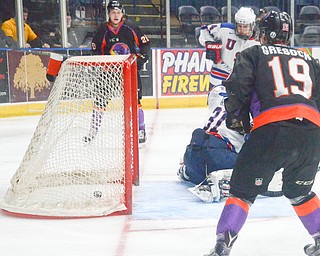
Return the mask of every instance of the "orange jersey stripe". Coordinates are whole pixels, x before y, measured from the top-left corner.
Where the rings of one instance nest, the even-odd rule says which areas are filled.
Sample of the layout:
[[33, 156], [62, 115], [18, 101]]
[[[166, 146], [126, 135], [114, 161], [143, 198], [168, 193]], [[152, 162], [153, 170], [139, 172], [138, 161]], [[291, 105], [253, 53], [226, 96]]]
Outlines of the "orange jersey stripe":
[[241, 208], [242, 208], [247, 214], [249, 210], [249, 204], [238, 198], [234, 197], [229, 197], [226, 202], [225, 205], [229, 205], [233, 204], [237, 205]]
[[117, 26], [116, 28], [112, 27], [110, 20], [107, 24], [107, 25], [110, 31], [111, 30], [115, 35], [118, 34], [120, 29], [124, 22], [123, 19]]
[[266, 110], [256, 117], [253, 120], [254, 123], [253, 130], [258, 128], [264, 125], [275, 122], [287, 120], [297, 118], [295, 117], [300, 117], [304, 118], [317, 125], [318, 126], [320, 126], [320, 115], [318, 110], [307, 105], [303, 104], [295, 104], [291, 105], [288, 105], [280, 106], [270, 109]]
[[303, 204], [298, 206], [294, 206], [294, 208], [298, 216], [301, 217], [305, 216], [310, 214], [319, 208], [320, 208], [320, 201], [318, 197], [316, 195], [315, 197]]

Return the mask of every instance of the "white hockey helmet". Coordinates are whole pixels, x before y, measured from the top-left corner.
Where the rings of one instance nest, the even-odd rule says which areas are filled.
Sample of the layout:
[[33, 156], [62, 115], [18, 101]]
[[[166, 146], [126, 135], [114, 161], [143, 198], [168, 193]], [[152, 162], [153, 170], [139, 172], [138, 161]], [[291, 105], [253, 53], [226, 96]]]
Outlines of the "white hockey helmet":
[[[244, 39], [248, 39], [251, 37], [252, 37], [256, 19], [256, 16], [252, 8], [248, 7], [241, 7], [237, 12], [235, 15], [235, 19], [236, 27], [235, 31], [237, 36], [240, 38]], [[240, 31], [239, 26], [245, 27], [245, 25], [248, 25], [246, 31]]]

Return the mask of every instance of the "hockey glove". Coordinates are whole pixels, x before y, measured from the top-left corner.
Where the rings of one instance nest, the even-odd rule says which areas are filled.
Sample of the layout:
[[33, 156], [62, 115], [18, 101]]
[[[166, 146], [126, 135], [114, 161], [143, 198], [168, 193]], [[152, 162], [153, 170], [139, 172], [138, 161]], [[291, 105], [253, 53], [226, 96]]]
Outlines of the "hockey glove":
[[239, 109], [235, 109], [230, 111], [230, 107], [228, 103], [229, 103], [227, 98], [225, 101], [225, 105], [227, 114], [226, 124], [227, 128], [238, 132], [243, 135], [246, 134], [250, 133], [251, 127], [252, 129], [251, 124], [249, 110], [249, 106], [250, 105], [242, 107], [239, 111]]
[[242, 121], [238, 119], [238, 118], [231, 114], [232, 113], [227, 112], [227, 116], [226, 123], [227, 128], [228, 128], [237, 132], [241, 134], [244, 134], [244, 129], [242, 123]]
[[247, 122], [242, 120], [235, 116], [230, 113], [227, 112], [227, 116], [226, 123], [227, 128], [228, 128], [237, 132], [243, 135], [244, 135], [250, 132], [251, 128], [251, 127], [250, 123]]
[[230, 129], [240, 133], [242, 135], [250, 133], [252, 126], [251, 128], [250, 118], [249, 114], [245, 116], [238, 116], [233, 114], [229, 112], [227, 112], [226, 126]]
[[207, 41], [206, 44], [206, 59], [212, 60], [216, 64], [222, 61], [221, 58], [221, 52], [222, 46], [221, 42], [217, 42]]
[[138, 70], [142, 70], [144, 64], [148, 61], [149, 57], [147, 54], [142, 54], [138, 53], [137, 56], [137, 66]]

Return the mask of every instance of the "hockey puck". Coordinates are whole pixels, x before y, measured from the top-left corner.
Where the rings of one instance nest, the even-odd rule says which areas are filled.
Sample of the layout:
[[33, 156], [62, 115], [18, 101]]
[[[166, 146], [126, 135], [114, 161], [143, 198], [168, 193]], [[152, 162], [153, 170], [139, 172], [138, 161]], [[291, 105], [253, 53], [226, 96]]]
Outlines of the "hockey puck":
[[102, 196], [102, 192], [100, 191], [94, 191], [93, 196], [97, 198], [101, 198]]

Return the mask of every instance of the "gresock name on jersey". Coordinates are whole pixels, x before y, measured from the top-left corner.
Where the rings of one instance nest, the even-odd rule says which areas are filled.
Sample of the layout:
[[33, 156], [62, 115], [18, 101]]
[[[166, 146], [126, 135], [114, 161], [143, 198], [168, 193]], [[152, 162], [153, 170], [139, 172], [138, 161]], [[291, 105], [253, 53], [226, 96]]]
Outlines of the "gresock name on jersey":
[[263, 53], [266, 55], [278, 54], [285, 55], [298, 56], [306, 60], [311, 60], [311, 59], [310, 55], [300, 50], [292, 49], [287, 48], [278, 46], [262, 46], [261, 48]]

